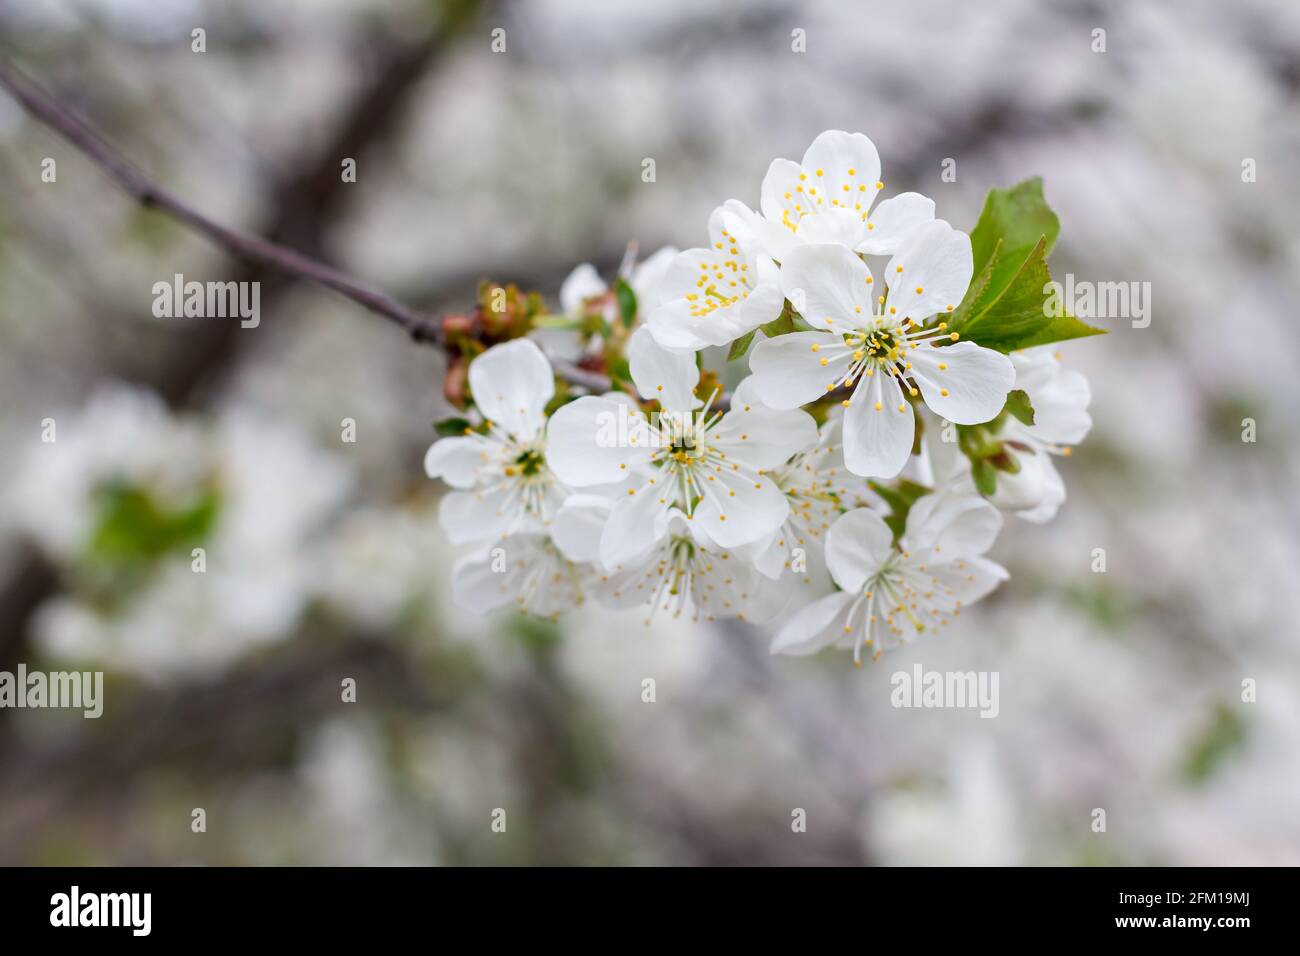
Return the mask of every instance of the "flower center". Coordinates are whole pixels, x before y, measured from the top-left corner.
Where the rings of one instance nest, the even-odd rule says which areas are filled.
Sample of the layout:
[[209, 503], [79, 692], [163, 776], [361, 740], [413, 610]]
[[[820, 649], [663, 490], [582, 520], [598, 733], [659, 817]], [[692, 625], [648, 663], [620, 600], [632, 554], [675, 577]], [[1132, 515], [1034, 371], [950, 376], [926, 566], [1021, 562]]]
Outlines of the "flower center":
[[722, 241], [716, 242], [712, 251], [705, 260], [699, 263], [700, 274], [697, 278], [696, 291], [686, 295], [692, 317], [706, 317], [719, 309], [724, 309], [748, 298], [752, 287], [750, 267], [735, 239], [725, 230], [721, 230]]
[[[544, 457], [539, 449], [529, 448], [523, 451], [515, 458], [513, 467], [521, 476], [530, 477], [539, 473], [544, 466]], [[511, 468], [507, 467], [507, 475], [511, 474]]]

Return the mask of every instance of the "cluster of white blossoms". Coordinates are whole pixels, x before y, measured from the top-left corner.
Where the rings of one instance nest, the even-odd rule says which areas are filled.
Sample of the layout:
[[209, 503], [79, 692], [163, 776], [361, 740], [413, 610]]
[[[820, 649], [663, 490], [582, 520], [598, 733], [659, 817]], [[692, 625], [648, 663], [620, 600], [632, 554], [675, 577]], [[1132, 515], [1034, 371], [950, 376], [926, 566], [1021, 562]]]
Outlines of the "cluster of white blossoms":
[[[1007, 510], [1035, 522], [1050, 519], [1065, 497], [1052, 457], [1067, 454], [1089, 429], [1087, 381], [1039, 344], [1083, 334], [1034, 331], [1031, 348], [1007, 348], [990, 285], [999, 241], [978, 282], [971, 237], [936, 217], [934, 201], [912, 192], [883, 199], [878, 151], [865, 135], [829, 131], [818, 136], [798, 163], [776, 159], [762, 182], [759, 211], [730, 199], [708, 217], [708, 247], [658, 253], [609, 287], [585, 264], [565, 283], [562, 314], [483, 352], [468, 365], [473, 415], [428, 450], [426, 472], [456, 489], [444, 497], [439, 517], [453, 543], [471, 547], [454, 571], [454, 595], [468, 608], [484, 611], [507, 605], [549, 617], [590, 599], [607, 606], [770, 623], [773, 652], [807, 655], [831, 644], [851, 649], [855, 662], [949, 623], [1007, 575], [987, 557]], [[613, 384], [604, 395], [557, 386], [548, 356], [606, 371]], [[728, 393], [715, 367], [721, 356], [750, 370]], [[962, 337], [960, 321], [988, 333], [992, 348]]]

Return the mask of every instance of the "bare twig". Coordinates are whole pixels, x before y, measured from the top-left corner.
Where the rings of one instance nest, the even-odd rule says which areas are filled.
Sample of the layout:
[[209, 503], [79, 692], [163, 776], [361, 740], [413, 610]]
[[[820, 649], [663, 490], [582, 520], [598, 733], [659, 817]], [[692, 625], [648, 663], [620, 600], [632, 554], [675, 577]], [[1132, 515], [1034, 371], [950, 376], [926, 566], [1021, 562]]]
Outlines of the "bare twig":
[[[219, 224], [157, 184], [129, 162], [86, 122], [51, 96], [12, 64], [0, 59], [0, 84], [34, 117], [56, 131], [105, 172], [144, 207], [159, 209], [240, 259], [302, 278], [328, 288], [401, 327], [416, 341], [438, 346], [444, 345], [443, 324], [439, 317], [423, 314], [335, 268], [275, 242]], [[557, 373], [573, 384], [595, 391], [606, 391], [610, 386], [609, 378], [562, 361], [552, 361]]]

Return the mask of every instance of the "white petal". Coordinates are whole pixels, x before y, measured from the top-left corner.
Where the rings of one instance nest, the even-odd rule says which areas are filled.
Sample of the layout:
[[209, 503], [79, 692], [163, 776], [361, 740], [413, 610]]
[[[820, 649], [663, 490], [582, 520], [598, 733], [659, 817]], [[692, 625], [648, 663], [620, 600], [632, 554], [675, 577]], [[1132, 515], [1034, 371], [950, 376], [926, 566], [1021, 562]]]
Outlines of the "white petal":
[[973, 260], [970, 239], [966, 234], [953, 229], [945, 220], [935, 220], [921, 224], [913, 230], [889, 263], [885, 276], [889, 290], [888, 307], [895, 308], [900, 319], [910, 318], [919, 323], [932, 314], [948, 311], [961, 302], [971, 281], [973, 270]]
[[759, 255], [755, 262], [757, 277], [757, 284], [740, 306], [740, 325], [744, 330], [741, 334], [770, 322], [779, 317], [784, 306], [784, 295], [780, 283], [780, 271], [772, 259], [765, 255]]
[[[702, 277], [711, 285], [736, 281], [737, 287], [726, 286], [724, 294], [747, 293], [752, 300], [757, 291], [750, 287], [761, 278], [756, 267], [750, 269], [734, 280], [725, 278], [727, 274], [737, 275], [727, 269], [722, 280], [716, 279], [720, 268], [717, 252], [705, 249], [688, 249], [674, 258], [659, 286], [658, 304], [648, 314], [646, 322], [658, 343], [665, 348], [697, 350], [712, 345], [725, 345], [754, 327], [746, 324], [756, 317], [745, 309], [750, 299], [742, 298], [732, 304], [699, 315], [693, 314], [710, 294], [699, 283]], [[752, 272], [755, 279], [745, 278]]]
[[755, 222], [753, 227], [761, 249], [767, 255], [779, 262], [784, 260], [792, 249], [799, 245], [800, 241], [796, 233], [778, 220], [759, 218]]
[[766, 405], [773, 408], [797, 408], [824, 395], [843, 379], [852, 364], [852, 350], [844, 345], [842, 339], [833, 333], [799, 332], [760, 342], [753, 350], [749, 359], [758, 394]]
[[512, 487], [504, 484], [486, 492], [464, 491], [451, 492], [442, 498], [439, 509], [439, 521], [452, 544], [499, 538], [512, 531], [523, 515], [522, 507], [517, 500], [512, 500]]
[[544, 409], [554, 394], [554, 374], [548, 361], [536, 344], [526, 339], [517, 339], [490, 348], [471, 362], [469, 369], [469, 382], [475, 404], [483, 415], [510, 435], [520, 439], [531, 439], [542, 429], [545, 421]]
[[649, 459], [651, 453], [649, 432], [644, 417], [626, 403], [606, 397], [584, 396], [559, 408], [552, 416], [547, 426], [546, 463], [559, 480], [573, 487], [617, 483], [626, 479], [635, 465]]
[[806, 188], [810, 183], [819, 189], [818, 195], [824, 195], [827, 207], [834, 200], [844, 201], [845, 197], [853, 197], [853, 202], [860, 202], [865, 212], [875, 199], [881, 166], [878, 151], [870, 139], [861, 133], [849, 133], [838, 130], [828, 130], [819, 135], [804, 154], [801, 165], [808, 178], [804, 183]]
[[607, 285], [600, 277], [593, 265], [589, 263], [582, 263], [574, 269], [564, 281], [560, 289], [559, 296], [562, 312], [569, 317], [579, 313], [586, 299], [604, 295], [607, 291]]
[[583, 350], [583, 335], [575, 329], [565, 328], [543, 328], [532, 329], [526, 337], [537, 344], [548, 358], [576, 363], [581, 358]]
[[834, 643], [842, 635], [843, 621], [855, 596], [847, 592], [837, 592], [815, 601], [793, 614], [773, 639], [770, 650], [774, 654], [780, 653], [801, 656], [812, 654]]
[[849, 471], [862, 477], [892, 478], [902, 470], [911, 454], [915, 433], [914, 414], [895, 379], [877, 370], [874, 375], [860, 379], [844, 417], [844, 460]]
[[967, 495], [950, 496], [939, 494], [925, 495], [915, 501], [909, 511], [904, 537], [905, 549], [925, 560], [941, 561], [975, 557], [983, 554], [992, 546], [1002, 525], [1002, 516], [996, 507], [974, 493]]
[[1028, 394], [1035, 413], [1035, 425], [1028, 427], [1028, 433], [1041, 441], [1058, 445], [1075, 445], [1085, 438], [1092, 424], [1088, 411], [1091, 395], [1089, 383], [1081, 373], [1063, 368], [1058, 360], [1048, 352], [1035, 349], [1028, 352], [1013, 353], [1010, 358], [1016, 370], [1016, 388], [1023, 388]]
[[[600, 563], [612, 570], [635, 564], [645, 559], [663, 537], [666, 531], [672, 500], [661, 493], [657, 478], [647, 480], [643, 478], [615, 499], [601, 538]], [[657, 484], [650, 484], [648, 480], [655, 480]]]
[[[482, 614], [499, 608], [510, 602], [517, 592], [518, 576], [509, 574], [509, 563], [506, 564], [507, 572], [499, 572], [494, 569], [494, 560], [489, 548], [459, 561], [453, 569], [451, 576], [453, 601], [460, 607], [469, 611]], [[494, 544], [494, 548], [502, 545]]]
[[634, 267], [628, 281], [637, 297], [639, 314], [646, 317], [659, 303], [660, 287], [672, 262], [679, 251], [675, 246], [665, 246], [655, 252]]
[[704, 483], [704, 497], [695, 511], [694, 518], [717, 544], [725, 548], [737, 547], [755, 542], [781, 526], [789, 514], [788, 498], [768, 479], [724, 468]]
[[1005, 569], [993, 562], [983, 558], [976, 557], [957, 563], [948, 563], [938, 566], [929, 566], [926, 572], [932, 575], [939, 591], [932, 600], [933, 604], [946, 607], [950, 609], [971, 604], [990, 593], [1009, 576]]
[[1065, 486], [1049, 455], [1045, 452], [1034, 451], [1014, 454], [1021, 470], [1014, 474], [999, 472], [996, 491], [990, 500], [997, 508], [1016, 513], [1018, 517], [1036, 524], [1044, 523], [1052, 519], [1066, 498]]
[[475, 486], [479, 468], [493, 463], [494, 458], [500, 458], [495, 453], [500, 446], [490, 442], [478, 435], [442, 438], [431, 445], [425, 456], [424, 465], [426, 473], [430, 478], [443, 480], [452, 487], [465, 489]]
[[863, 325], [871, 315], [871, 271], [854, 253], [840, 245], [817, 244], [801, 246], [791, 251], [781, 267], [782, 291], [810, 325], [817, 329], [848, 331]]
[[699, 370], [694, 352], [673, 352], [658, 345], [648, 327], [641, 326], [632, 334], [627, 346], [627, 355], [634, 383], [643, 399], [657, 399], [665, 410], [687, 411], [700, 406], [703, 402], [695, 396], [693, 391], [699, 381]]
[[897, 252], [917, 227], [934, 219], [935, 205], [934, 200], [914, 192], [906, 192], [881, 202], [869, 216], [867, 238], [855, 247], [857, 252], [874, 255], [891, 255]]
[[[780, 225], [784, 215], [788, 212], [790, 220], [797, 224], [799, 214], [794, 209], [795, 203], [799, 202], [803, 205], [796, 190], [800, 183], [801, 170], [798, 164], [786, 159], [776, 159], [771, 163], [762, 183], [760, 206], [763, 218], [786, 233], [792, 232], [788, 228]], [[789, 199], [784, 198], [787, 192], [791, 194]]]
[[712, 211], [709, 221], [709, 233], [713, 242], [729, 240], [736, 243], [745, 260], [758, 253], [759, 242], [753, 228], [759, 217], [743, 203], [731, 198]]
[[551, 537], [556, 547], [566, 559], [579, 563], [595, 562], [599, 560], [601, 535], [613, 505], [611, 498], [596, 495], [572, 494], [558, 510], [552, 524]]
[[860, 212], [839, 208], [824, 208], [819, 206], [815, 214], [805, 215], [799, 222], [796, 237], [800, 244], [834, 244], [842, 246], [848, 250], [853, 250], [868, 238], [870, 231]]
[[747, 551], [757, 570], [766, 577], [773, 580], [780, 579], [788, 559], [789, 543], [784, 537], [786, 531], [789, 526], [788, 523], [750, 545]]
[[926, 405], [937, 414], [953, 423], [967, 425], [984, 423], [997, 416], [1005, 404], [1007, 395], [1014, 385], [1016, 373], [1010, 359], [1001, 353], [967, 342], [959, 342], [938, 349], [925, 343], [908, 352], [908, 359], [913, 365], [912, 374], [919, 386]]
[[[738, 387], [730, 410], [707, 437], [732, 461], [758, 469], [772, 469], [784, 464], [794, 454], [816, 443], [818, 436], [816, 422], [802, 410], [780, 410], [746, 400], [757, 390], [756, 386], [745, 386], [743, 393]], [[749, 382], [752, 375], [741, 384]]]
[[826, 561], [834, 581], [845, 591], [855, 593], [862, 589], [868, 579], [878, 571], [895, 552], [892, 532], [879, 514], [864, 508], [850, 511], [836, 520], [827, 534], [826, 547]]

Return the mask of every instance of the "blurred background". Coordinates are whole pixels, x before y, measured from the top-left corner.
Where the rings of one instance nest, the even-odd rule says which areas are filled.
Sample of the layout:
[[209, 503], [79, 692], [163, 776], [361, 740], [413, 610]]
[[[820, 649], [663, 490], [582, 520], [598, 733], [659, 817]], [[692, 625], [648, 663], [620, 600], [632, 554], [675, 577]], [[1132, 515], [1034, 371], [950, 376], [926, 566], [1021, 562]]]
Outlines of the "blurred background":
[[[953, 628], [855, 672], [845, 654], [772, 659], [761, 634], [587, 609], [554, 626], [513, 617], [473, 618], [451, 604], [447, 572], [457, 557], [434, 520], [439, 490], [420, 467], [444, 404], [441, 357], [348, 302], [236, 261], [116, 191], [101, 172], [0, 95], [0, 668], [105, 670], [105, 715], [0, 709], [0, 862], [7, 864], [1300, 864], [1299, 567], [1300, 267], [1300, 6], [1284, 0], [1219, 3], [870, 2], [440, 3], [429, 0], [3, 0], [0, 47], [159, 180], [211, 215], [329, 260], [421, 307], [467, 308], [484, 276], [540, 290], [555, 307], [561, 280], [582, 260], [610, 275], [631, 240], [642, 250], [700, 244], [711, 207], [732, 196], [752, 205], [771, 159], [794, 158], [826, 127], [866, 132], [880, 149], [888, 193], [914, 188], [936, 198], [941, 216], [969, 230], [989, 189], [1040, 174], [1063, 226], [1052, 269], [1058, 279], [1151, 282], [1151, 325], [1104, 319], [1112, 334], [1061, 348], [1092, 381], [1094, 431], [1062, 468], [1070, 499], [1046, 527], [1010, 518], [993, 552], [1012, 579]], [[1000, 714], [891, 708], [890, 674], [924, 668], [1000, 672]], [[262, 322], [154, 319], [152, 285], [179, 272], [190, 280], [260, 281]], [[191, 574], [188, 542], [204, 539], [209, 573]], [[357, 182], [342, 182], [341, 159], [356, 159]], [[192, 809], [206, 810], [207, 832], [191, 832]], [[807, 833], [792, 833], [793, 809], [807, 811]], [[1106, 833], [1092, 832], [1093, 808], [1107, 810]]]

